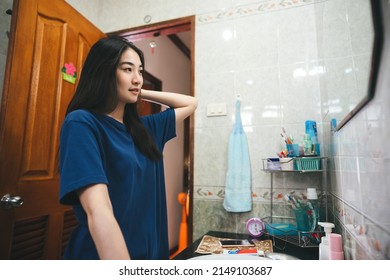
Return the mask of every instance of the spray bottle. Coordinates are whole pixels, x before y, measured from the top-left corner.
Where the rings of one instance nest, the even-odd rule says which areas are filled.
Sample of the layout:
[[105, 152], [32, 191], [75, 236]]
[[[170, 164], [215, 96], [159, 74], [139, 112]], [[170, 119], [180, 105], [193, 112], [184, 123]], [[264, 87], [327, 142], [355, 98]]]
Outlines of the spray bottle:
[[322, 222], [318, 222], [318, 224], [324, 228], [325, 234], [326, 235], [321, 238], [321, 242], [319, 245], [319, 260], [328, 260], [330, 259], [329, 248], [329, 237], [332, 232], [332, 228], [334, 228], [334, 224], [332, 223]]

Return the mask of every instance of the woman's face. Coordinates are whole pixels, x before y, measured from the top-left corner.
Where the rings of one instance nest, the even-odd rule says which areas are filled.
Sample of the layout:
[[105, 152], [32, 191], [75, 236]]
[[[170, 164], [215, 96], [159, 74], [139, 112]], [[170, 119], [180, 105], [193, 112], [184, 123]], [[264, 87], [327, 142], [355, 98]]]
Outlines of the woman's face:
[[116, 72], [117, 85], [119, 102], [123, 104], [132, 103], [137, 102], [138, 96], [139, 93], [143, 84], [143, 75], [142, 77], [143, 66], [141, 63], [140, 57], [138, 55], [134, 50], [130, 48], [124, 51], [120, 59]]

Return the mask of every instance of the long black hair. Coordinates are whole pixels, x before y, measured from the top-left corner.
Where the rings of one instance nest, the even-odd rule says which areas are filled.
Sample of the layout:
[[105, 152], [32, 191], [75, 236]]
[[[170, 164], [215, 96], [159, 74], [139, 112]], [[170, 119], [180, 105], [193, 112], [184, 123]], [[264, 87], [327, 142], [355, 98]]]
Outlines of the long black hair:
[[[84, 109], [96, 113], [107, 114], [113, 111], [116, 107], [118, 103], [118, 99], [116, 77], [116, 71], [123, 52], [130, 48], [134, 50], [139, 55], [142, 65], [145, 66], [143, 52], [132, 43], [123, 38], [111, 36], [101, 39], [94, 44], [90, 50], [84, 63], [77, 88], [74, 95], [67, 108], [66, 114], [78, 109]], [[162, 158], [162, 154], [155, 145], [150, 135], [141, 121], [137, 109], [137, 103], [129, 103], [125, 105], [123, 121], [129, 134], [131, 135], [136, 146], [139, 150], [149, 158], [153, 160], [158, 160]]]

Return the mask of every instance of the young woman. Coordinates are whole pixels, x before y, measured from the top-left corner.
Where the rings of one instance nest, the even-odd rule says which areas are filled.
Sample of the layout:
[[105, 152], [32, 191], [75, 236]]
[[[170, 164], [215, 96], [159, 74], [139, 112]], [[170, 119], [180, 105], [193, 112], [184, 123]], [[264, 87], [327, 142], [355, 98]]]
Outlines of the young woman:
[[[121, 38], [109, 37], [100, 40], [92, 46], [84, 64], [77, 89], [68, 107], [61, 131], [60, 144], [60, 203], [72, 205], [79, 224], [70, 237], [64, 257], [66, 259], [169, 259], [166, 199], [162, 153], [165, 143], [176, 136], [176, 123], [181, 122], [195, 111], [197, 104], [196, 98], [180, 94], [147, 90], [142, 90], [144, 61], [143, 53], [131, 43]], [[137, 112], [137, 102], [140, 98], [165, 105], [169, 108], [160, 113], [140, 118]]]

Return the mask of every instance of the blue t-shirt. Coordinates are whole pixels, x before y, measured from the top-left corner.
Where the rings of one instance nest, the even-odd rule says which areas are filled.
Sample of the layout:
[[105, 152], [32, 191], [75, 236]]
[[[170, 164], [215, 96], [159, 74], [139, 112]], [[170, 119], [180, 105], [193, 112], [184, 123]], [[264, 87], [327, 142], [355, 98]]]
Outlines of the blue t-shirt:
[[[91, 184], [103, 183], [107, 185], [115, 217], [122, 231], [129, 252], [132, 259], [169, 259], [166, 199], [163, 160], [152, 161], [137, 149], [132, 138], [123, 124], [108, 116], [101, 114], [97, 114], [84, 110], [77, 110], [68, 114], [62, 126], [60, 140], [60, 200], [62, 204], [72, 205], [79, 224], [70, 237], [64, 256], [65, 259], [99, 259], [98, 254], [92, 238], [88, 229], [87, 216], [78, 199], [77, 190]], [[172, 108], [159, 113], [141, 118], [159, 150], [163, 151], [165, 143], [176, 136], [175, 112]]]

